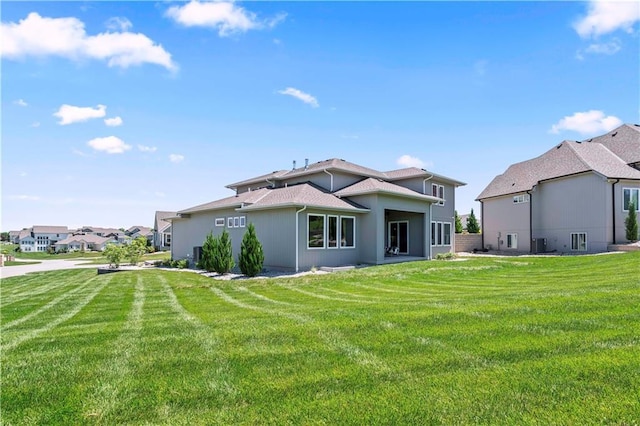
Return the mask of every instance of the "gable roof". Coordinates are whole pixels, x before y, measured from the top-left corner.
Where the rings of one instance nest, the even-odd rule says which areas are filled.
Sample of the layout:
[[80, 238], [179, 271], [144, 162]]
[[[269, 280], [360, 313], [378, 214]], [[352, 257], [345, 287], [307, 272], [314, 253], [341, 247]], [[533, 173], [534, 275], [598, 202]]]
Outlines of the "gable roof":
[[73, 235], [66, 238], [57, 242], [55, 245], [67, 245], [72, 243], [77, 242], [77, 243], [82, 242], [101, 245], [106, 242], [116, 240], [112, 237], [103, 237], [93, 234], [85, 234], [81, 235]]
[[440, 181], [442, 181], [453, 184], [455, 186], [461, 186], [466, 185], [466, 183], [449, 178], [445, 176], [439, 175], [431, 172], [425, 169], [414, 167], [411, 167], [384, 172], [387, 181], [393, 181], [413, 178], [422, 177], [426, 179], [430, 179], [435, 178]]
[[[607, 178], [640, 179], [640, 171], [629, 166], [627, 162], [610, 150], [605, 144], [597, 143], [594, 138], [591, 142], [564, 141], [540, 156], [533, 159], [511, 165], [504, 173], [495, 177], [475, 200], [479, 200], [499, 196], [524, 192], [532, 189], [538, 182], [590, 171], [595, 172]], [[636, 132], [636, 141], [623, 139], [623, 145], [636, 144], [636, 150], [640, 150], [640, 132]]]
[[58, 234], [63, 233], [68, 233], [69, 231], [67, 226], [41, 226], [35, 225], [32, 227], [32, 231], [34, 234], [49, 233], [54, 233]]
[[423, 194], [401, 186], [378, 179], [368, 178], [335, 192], [335, 195], [339, 197], [345, 197], [369, 194], [386, 194], [412, 198], [425, 201], [436, 202], [440, 201], [440, 198], [435, 197]]
[[616, 155], [622, 159], [625, 163], [630, 164], [640, 162], [640, 125], [636, 124], [625, 124], [603, 135], [586, 140], [585, 142], [594, 143], [603, 145]]
[[166, 219], [176, 216], [176, 212], [170, 211], [155, 211], [154, 229], [158, 232], [164, 232], [171, 226], [171, 222]]

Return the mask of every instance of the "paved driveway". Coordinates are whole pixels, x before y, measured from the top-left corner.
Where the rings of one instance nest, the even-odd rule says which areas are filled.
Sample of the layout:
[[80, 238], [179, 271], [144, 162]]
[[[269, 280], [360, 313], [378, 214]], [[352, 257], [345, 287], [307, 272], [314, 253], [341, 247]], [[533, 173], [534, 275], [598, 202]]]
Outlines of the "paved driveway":
[[[9, 266], [0, 267], [0, 278], [8, 278], [10, 277], [24, 275], [31, 272], [37, 272], [78, 268], [97, 268], [105, 265], [90, 264], [86, 264], [87, 260], [44, 260], [36, 264]], [[16, 261], [23, 261], [27, 262], [34, 260], [22, 259], [16, 259]]]

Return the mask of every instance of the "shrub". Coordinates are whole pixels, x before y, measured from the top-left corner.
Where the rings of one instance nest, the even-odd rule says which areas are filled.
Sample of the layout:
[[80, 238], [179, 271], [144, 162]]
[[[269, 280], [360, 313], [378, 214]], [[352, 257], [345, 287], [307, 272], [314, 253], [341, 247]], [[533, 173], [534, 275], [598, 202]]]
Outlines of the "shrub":
[[244, 235], [241, 245], [241, 249], [238, 260], [239, 267], [242, 273], [252, 278], [262, 271], [264, 260], [264, 255], [262, 246], [257, 237], [253, 224], [249, 223], [247, 230]]
[[451, 260], [456, 258], [457, 256], [454, 254], [456, 253], [448, 252], [446, 253], [440, 253], [436, 255], [435, 259], [438, 260]]
[[206, 270], [208, 272], [214, 272], [213, 266], [214, 262], [213, 259], [215, 254], [215, 248], [218, 243], [211, 232], [206, 236], [206, 237], [202, 247], [201, 257], [199, 261], [196, 266], [200, 269]]
[[472, 208], [470, 214], [467, 220], [467, 231], [472, 234], [475, 234], [480, 232], [480, 227], [477, 220], [477, 219]]
[[218, 243], [214, 245], [213, 270], [214, 271], [220, 274], [224, 274], [230, 272], [235, 265], [233, 258], [231, 242], [228, 232], [225, 229], [219, 238], [213, 238]]
[[638, 240], [638, 226], [636, 209], [635, 205], [633, 201], [630, 201], [628, 209], [629, 209], [627, 218], [625, 220], [625, 229], [626, 239], [630, 241], [630, 242], [634, 242]]
[[462, 224], [461, 219], [456, 210], [454, 210], [454, 214], [455, 232], [456, 234], [462, 233], [464, 229]]
[[189, 260], [187, 259], [183, 259], [176, 261], [175, 264], [178, 269], [185, 269], [189, 267]]
[[126, 253], [126, 257], [132, 265], [139, 263], [142, 257], [146, 253], [147, 247], [147, 239], [144, 237], [138, 237], [129, 244], [125, 249]]
[[109, 267], [114, 268], [119, 268], [121, 262], [125, 255], [125, 251], [124, 251], [123, 247], [113, 244], [108, 244], [104, 250], [104, 255], [109, 262]]

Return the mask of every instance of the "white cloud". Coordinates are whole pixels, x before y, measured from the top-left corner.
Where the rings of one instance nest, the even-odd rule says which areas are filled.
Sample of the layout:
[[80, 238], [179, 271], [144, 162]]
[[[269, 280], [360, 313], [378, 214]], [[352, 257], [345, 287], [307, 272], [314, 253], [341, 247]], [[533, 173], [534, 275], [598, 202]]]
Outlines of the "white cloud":
[[[0, 37], [3, 41], [0, 55], [9, 59], [19, 59], [29, 56], [58, 56], [73, 60], [92, 59], [106, 60], [109, 67], [116, 66], [124, 68], [145, 63], [160, 65], [172, 71], [177, 71], [177, 66], [171, 59], [171, 55], [160, 45], [155, 43], [144, 34], [127, 32], [107, 32], [92, 36], [86, 34], [84, 23], [75, 17], [59, 18], [51, 18], [43, 17], [33, 11], [25, 18], [16, 23], [0, 23]], [[119, 21], [120, 28], [127, 28], [126, 21]]]
[[89, 107], [79, 107], [66, 104], [62, 104], [56, 113], [52, 114], [62, 120], [57, 124], [66, 125], [74, 123], [87, 121], [91, 119], [104, 117], [106, 114], [106, 105], [99, 105], [95, 108]]
[[137, 145], [139, 151], [144, 152], [148, 152], [152, 153], [156, 151], [157, 149], [156, 147], [152, 147], [141, 145]]
[[193, 0], [183, 6], [172, 6], [166, 11], [165, 15], [182, 25], [189, 27], [197, 26], [217, 29], [219, 36], [223, 37], [236, 33], [246, 32], [253, 29], [272, 28], [286, 18], [286, 14], [279, 14], [273, 18], [261, 21], [257, 18], [256, 14], [236, 5], [232, 2], [201, 2]]
[[89, 141], [87, 145], [94, 149], [98, 151], [103, 151], [109, 154], [120, 154], [126, 151], [131, 149], [131, 146], [126, 144], [126, 143], [117, 137], [113, 136], [101, 138], [96, 138]]
[[37, 122], [33, 122], [31, 125], [32, 128], [36, 128], [40, 127], [41, 123], [36, 121]]
[[315, 108], [319, 106], [317, 99], [311, 95], [303, 92], [297, 89], [289, 87], [284, 90], [277, 91], [280, 94], [291, 96], [300, 100], [305, 103], [310, 105]]
[[22, 99], [19, 99], [13, 102], [16, 105], [23, 107], [27, 107], [28, 105], [28, 103]]
[[580, 50], [576, 53], [576, 58], [580, 60], [585, 60], [584, 54], [593, 54], [612, 55], [616, 53], [621, 50], [622, 46], [620, 40], [614, 37], [610, 42], [602, 43], [593, 43], [589, 45], [586, 49]]
[[133, 24], [127, 18], [123, 17], [111, 17], [106, 23], [106, 27], [111, 30], [117, 30], [125, 32], [132, 28]]
[[12, 200], [27, 201], [37, 201], [41, 199], [39, 196], [23, 195], [13, 195], [8, 198]]
[[604, 112], [597, 110], [591, 110], [584, 112], [577, 112], [570, 116], [566, 116], [551, 127], [550, 133], [557, 134], [564, 130], [575, 131], [582, 134], [590, 134], [601, 133], [610, 131], [619, 126], [622, 125], [622, 121], [618, 118], [614, 116], [605, 116]]
[[633, 25], [640, 20], [640, 8], [636, 1], [590, 1], [588, 9], [588, 14], [575, 22], [573, 26], [577, 33], [583, 38], [595, 37], [619, 30], [623, 30], [630, 33], [633, 32]]
[[169, 156], [169, 160], [174, 163], [179, 163], [183, 161], [185, 157], [183, 155], [177, 154], [170, 154]]
[[75, 156], [76, 155], [83, 157], [89, 157], [89, 155], [79, 150], [75, 149], [73, 149], [72, 152]]
[[121, 117], [117, 116], [118, 117], [104, 119], [105, 126], [106, 125], [112, 127], [116, 127], [122, 125], [123, 123], [123, 119], [122, 121]]
[[405, 154], [398, 158], [396, 161], [397, 164], [404, 167], [415, 167], [420, 168], [424, 167], [424, 163], [421, 159]]

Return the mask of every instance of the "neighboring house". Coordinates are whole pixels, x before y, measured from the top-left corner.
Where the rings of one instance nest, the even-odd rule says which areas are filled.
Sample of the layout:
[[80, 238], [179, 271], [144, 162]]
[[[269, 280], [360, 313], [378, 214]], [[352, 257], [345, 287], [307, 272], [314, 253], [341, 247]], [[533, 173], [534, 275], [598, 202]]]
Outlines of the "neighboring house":
[[56, 251], [102, 251], [106, 248], [107, 244], [118, 242], [112, 237], [103, 237], [93, 234], [79, 234], [70, 236], [56, 243], [55, 246]]
[[19, 240], [20, 250], [24, 252], [46, 252], [48, 248], [54, 246], [55, 243], [66, 238], [69, 234], [69, 229], [65, 226], [34, 226], [31, 228], [20, 231]]
[[230, 234], [234, 256], [236, 262], [247, 223], [253, 223], [264, 251], [266, 267], [299, 271], [323, 266], [332, 267], [361, 264], [380, 264], [393, 261], [429, 259], [437, 253], [452, 252], [454, 235], [453, 216], [455, 205], [455, 188], [465, 183], [418, 168], [409, 168], [385, 172], [381, 172], [338, 159], [330, 159], [302, 167], [279, 171], [228, 185], [236, 194], [226, 198], [179, 211], [172, 219], [172, 258], [199, 261], [202, 243], [209, 232], [219, 236], [225, 228]]
[[20, 233], [23, 231], [9, 231], [9, 242], [13, 244], [19, 244], [20, 237]]
[[125, 236], [125, 231], [119, 229], [113, 228], [108, 228], [88, 226], [83, 226], [85, 227], [80, 228], [73, 233], [76, 234], [82, 234], [87, 235], [91, 234], [99, 236], [106, 237], [112, 236], [117, 238]]
[[609, 244], [625, 243], [625, 219], [628, 215], [629, 202], [634, 200], [637, 212], [640, 188], [640, 126], [625, 124], [607, 134], [583, 141], [564, 141], [537, 158], [511, 165], [504, 173], [496, 177], [476, 199], [481, 202], [483, 247], [507, 251], [529, 252], [561, 252], [590, 253], [607, 251]]
[[153, 245], [156, 250], [161, 251], [169, 250], [171, 246], [172, 223], [166, 219], [176, 216], [176, 212], [164, 211], [156, 211], [154, 220], [153, 237]]
[[129, 237], [134, 240], [141, 236], [146, 238], [151, 245], [154, 239], [154, 233], [153, 229], [149, 227], [139, 226], [133, 226], [125, 231], [125, 235]]

